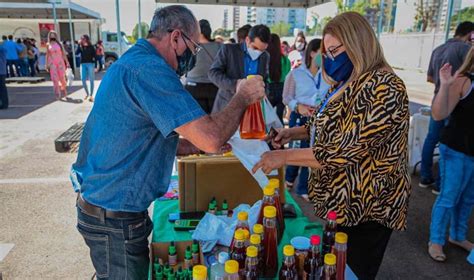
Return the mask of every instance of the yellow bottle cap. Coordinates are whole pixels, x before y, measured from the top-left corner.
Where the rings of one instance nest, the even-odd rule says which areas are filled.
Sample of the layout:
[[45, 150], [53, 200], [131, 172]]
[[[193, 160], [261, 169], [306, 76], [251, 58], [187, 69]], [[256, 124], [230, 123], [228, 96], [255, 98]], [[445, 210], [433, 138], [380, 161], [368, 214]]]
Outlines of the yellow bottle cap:
[[270, 179], [268, 185], [268, 186], [272, 186], [274, 188], [279, 188], [280, 183], [279, 179], [273, 178], [274, 179]]
[[239, 212], [237, 217], [239, 221], [244, 221], [248, 220], [248, 213], [243, 211], [241, 212]]
[[244, 233], [244, 239], [247, 240], [250, 238], [250, 232], [246, 229], [242, 229], [242, 230]]
[[250, 237], [250, 243], [254, 245], [259, 245], [261, 242], [261, 238], [259, 234], [252, 234]]
[[253, 246], [248, 246], [250, 247], [247, 247], [246, 253], [247, 257], [257, 257], [258, 253], [258, 251], [257, 247]]
[[222, 154], [224, 155], [222, 156], [226, 157], [230, 157], [234, 156], [233, 152], [231, 151], [227, 152]]
[[336, 265], [336, 256], [333, 254], [329, 253], [325, 255], [324, 259], [324, 263], [328, 265]]
[[265, 196], [273, 196], [275, 192], [275, 190], [272, 186], [268, 185], [264, 188], [263, 192]]
[[238, 273], [239, 269], [239, 263], [237, 261], [233, 260], [229, 260], [225, 262], [225, 272], [228, 274], [234, 274]]
[[255, 224], [253, 227], [253, 233], [258, 234], [262, 234], [264, 230], [263, 225], [261, 224]]
[[293, 246], [289, 245], [285, 245], [287, 246], [284, 246], [283, 251], [284, 256], [289, 256], [287, 257], [294, 256], [295, 251]]
[[207, 279], [207, 267], [203, 265], [197, 265], [193, 267], [193, 278], [196, 279]]
[[335, 235], [335, 242], [340, 244], [344, 244], [347, 243], [348, 239], [348, 235], [345, 233], [341, 232], [337, 232]]
[[243, 230], [241, 229], [237, 229], [234, 234], [234, 238], [237, 240], [244, 240], [245, 238], [245, 234]]
[[259, 75], [247, 75], [247, 79], [250, 79], [258, 76]]
[[264, 217], [268, 218], [272, 218], [276, 217], [277, 209], [273, 206], [266, 206], [264, 209]]

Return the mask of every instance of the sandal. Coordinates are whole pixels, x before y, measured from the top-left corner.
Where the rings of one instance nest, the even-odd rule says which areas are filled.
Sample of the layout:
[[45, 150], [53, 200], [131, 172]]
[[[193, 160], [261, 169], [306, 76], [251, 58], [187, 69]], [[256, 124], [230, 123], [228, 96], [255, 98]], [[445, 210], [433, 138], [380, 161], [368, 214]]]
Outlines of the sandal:
[[[467, 240], [461, 241], [457, 241], [450, 238], [447, 240], [452, 244], [457, 246], [467, 251], [467, 252], [471, 252], [471, 250], [474, 250], [474, 244]], [[469, 244], [466, 244], [467, 243]]]
[[442, 249], [440, 250], [433, 248], [433, 245], [430, 241], [428, 244], [428, 252], [431, 258], [436, 261], [439, 262], [443, 262], [446, 260], [446, 256], [442, 250]]
[[294, 183], [291, 183], [287, 181], [285, 181], [285, 186], [288, 191], [291, 191], [294, 185]]

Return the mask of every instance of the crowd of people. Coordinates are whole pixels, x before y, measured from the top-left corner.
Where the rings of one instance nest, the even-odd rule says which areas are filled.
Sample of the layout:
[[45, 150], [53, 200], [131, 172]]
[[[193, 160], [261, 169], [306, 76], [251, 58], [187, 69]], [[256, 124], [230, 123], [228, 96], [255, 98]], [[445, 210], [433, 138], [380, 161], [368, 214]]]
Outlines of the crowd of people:
[[36, 45], [36, 40], [32, 38], [28, 38], [22, 39], [19, 38], [15, 40], [12, 35], [4, 36], [3, 34], [2, 39], [2, 45], [6, 52], [7, 73], [6, 74], [7, 77], [35, 77], [38, 71], [38, 63], [39, 51]]

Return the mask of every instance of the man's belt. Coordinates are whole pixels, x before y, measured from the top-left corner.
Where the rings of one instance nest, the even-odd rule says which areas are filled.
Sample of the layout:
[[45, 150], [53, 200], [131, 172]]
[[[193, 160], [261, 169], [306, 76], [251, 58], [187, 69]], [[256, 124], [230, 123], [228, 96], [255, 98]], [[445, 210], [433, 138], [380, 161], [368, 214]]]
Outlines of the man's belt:
[[146, 211], [140, 212], [132, 212], [110, 211], [105, 209], [91, 204], [84, 200], [80, 194], [78, 194], [77, 202], [77, 206], [86, 214], [93, 217], [102, 220], [106, 218], [115, 219], [129, 219], [144, 218], [148, 215]]

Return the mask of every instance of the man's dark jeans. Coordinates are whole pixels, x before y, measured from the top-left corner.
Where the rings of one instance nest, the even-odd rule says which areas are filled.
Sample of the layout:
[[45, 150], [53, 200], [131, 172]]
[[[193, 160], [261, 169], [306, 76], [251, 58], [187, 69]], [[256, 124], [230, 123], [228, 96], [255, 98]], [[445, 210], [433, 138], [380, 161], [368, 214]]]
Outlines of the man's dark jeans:
[[6, 86], [6, 75], [0, 75], [0, 109], [7, 109], [9, 105], [8, 94]]
[[[7, 77], [11, 77], [20, 76], [19, 60], [7, 60]], [[15, 73], [16, 71], [16, 75]]]
[[77, 228], [83, 237], [87, 245], [90, 249], [90, 256], [94, 267], [96, 271], [97, 279], [148, 279], [149, 259], [149, 248], [148, 237], [152, 230], [153, 225], [149, 217], [136, 219], [114, 219], [104, 218], [103, 220], [90, 216], [85, 213], [78, 206], [78, 221]]

